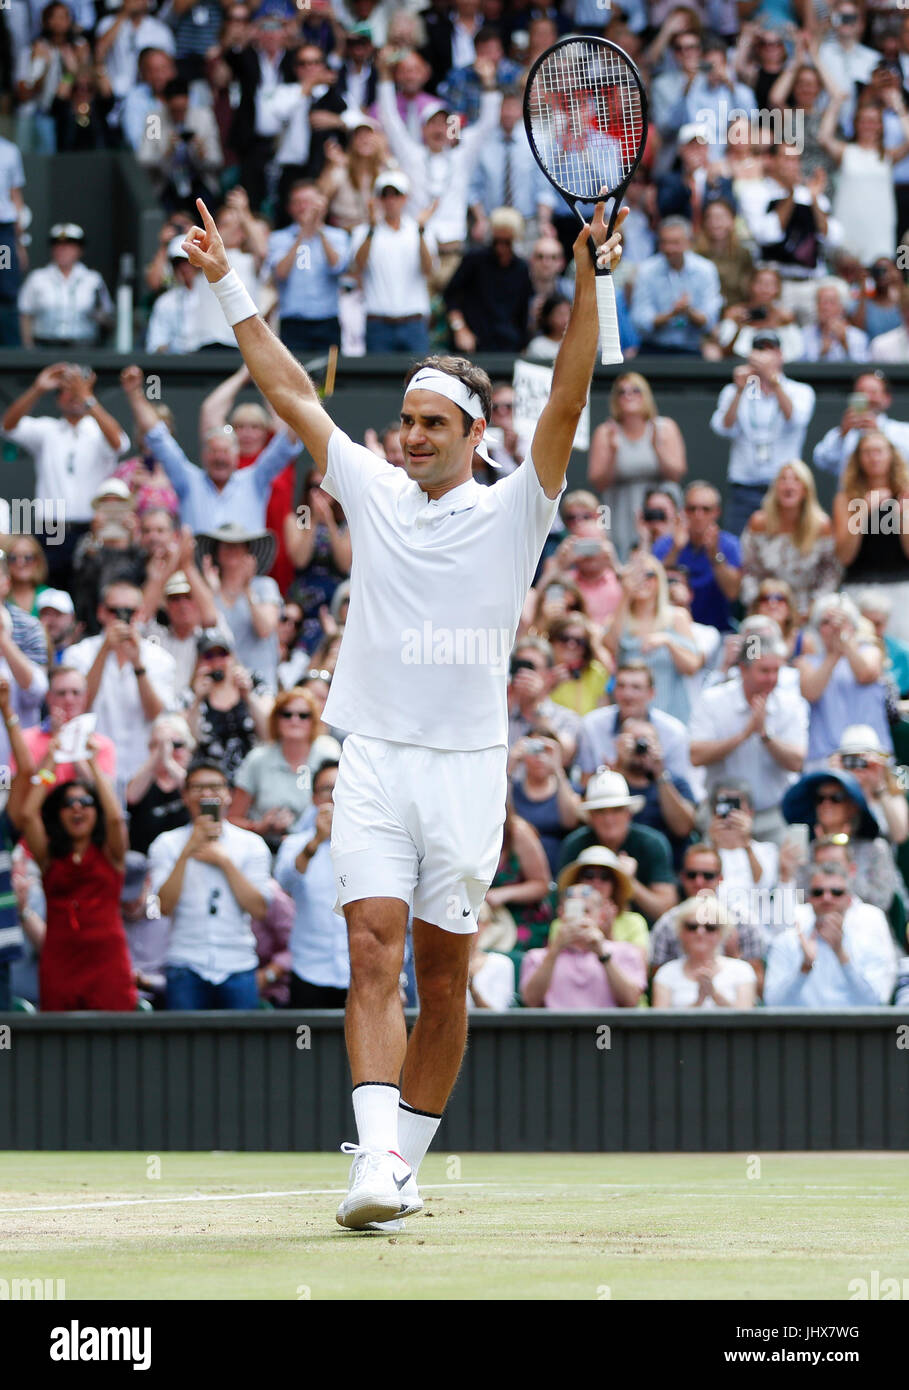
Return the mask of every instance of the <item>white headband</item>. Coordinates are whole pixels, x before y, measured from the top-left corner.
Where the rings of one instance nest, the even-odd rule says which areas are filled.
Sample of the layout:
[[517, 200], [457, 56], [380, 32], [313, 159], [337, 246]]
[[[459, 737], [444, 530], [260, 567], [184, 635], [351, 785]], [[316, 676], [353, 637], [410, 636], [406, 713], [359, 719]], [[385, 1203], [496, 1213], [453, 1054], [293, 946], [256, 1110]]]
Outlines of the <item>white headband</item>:
[[[479, 396], [468, 388], [466, 384], [458, 378], [434, 368], [427, 367], [418, 371], [408, 384], [405, 394], [413, 389], [424, 389], [440, 394], [465, 411], [473, 420], [486, 418]], [[501, 468], [490, 455], [486, 444], [482, 439], [475, 447], [475, 452], [495, 469]]]

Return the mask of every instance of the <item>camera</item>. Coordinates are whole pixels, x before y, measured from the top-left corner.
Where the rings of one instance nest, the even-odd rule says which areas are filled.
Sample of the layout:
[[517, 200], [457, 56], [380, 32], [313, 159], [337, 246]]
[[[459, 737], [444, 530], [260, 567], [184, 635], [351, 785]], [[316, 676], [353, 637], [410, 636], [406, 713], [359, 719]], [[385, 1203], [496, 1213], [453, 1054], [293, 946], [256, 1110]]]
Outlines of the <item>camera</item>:
[[647, 739], [643, 737], [639, 737], [635, 739], [634, 746], [634, 751], [637, 756], [646, 756], [650, 751], [649, 745]]
[[513, 659], [510, 664], [509, 671], [509, 678], [513, 679], [519, 671], [525, 670], [536, 671], [536, 667], [534, 663], [524, 659]]
[[599, 554], [601, 549], [600, 542], [594, 538], [580, 538], [575, 540], [573, 549], [576, 556], [581, 557], [591, 557]]
[[717, 800], [715, 811], [716, 815], [722, 818], [726, 818], [734, 810], [739, 810], [741, 807], [741, 799], [737, 796], [731, 796]]
[[664, 522], [668, 520], [668, 515], [664, 509], [645, 507], [642, 513], [642, 517], [645, 522]]
[[182, 141], [188, 143], [193, 137], [194, 133], [191, 129], [183, 128], [178, 133], [178, 138]]
[[845, 770], [866, 769], [869, 765], [868, 758], [860, 754], [843, 754], [841, 757], [842, 768]]
[[209, 816], [216, 821], [220, 821], [221, 811], [221, 803], [219, 799], [213, 798], [200, 798], [200, 813]]
[[210, 671], [211, 680], [216, 683], [220, 683], [224, 681], [225, 677], [225, 671], [218, 669]]
[[111, 610], [116, 618], [120, 621], [129, 624], [134, 614], [134, 609], [127, 607], [116, 607]]
[[528, 739], [525, 746], [527, 754], [538, 755], [544, 752], [546, 748], [545, 742], [541, 739]]
[[757, 306], [749, 311], [749, 322], [762, 322], [766, 320], [768, 316], [768, 310], [766, 306]]

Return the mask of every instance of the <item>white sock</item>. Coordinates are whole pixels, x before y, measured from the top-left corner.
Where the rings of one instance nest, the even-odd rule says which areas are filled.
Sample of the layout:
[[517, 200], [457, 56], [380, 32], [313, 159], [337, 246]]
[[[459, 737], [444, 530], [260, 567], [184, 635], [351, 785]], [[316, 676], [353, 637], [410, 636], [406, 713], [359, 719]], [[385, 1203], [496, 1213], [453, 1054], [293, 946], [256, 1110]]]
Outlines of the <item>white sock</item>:
[[402, 1098], [398, 1113], [398, 1131], [399, 1153], [412, 1168], [415, 1176], [438, 1129], [442, 1117], [413, 1109]]
[[352, 1094], [359, 1143], [361, 1147], [382, 1151], [400, 1152], [398, 1146], [398, 1106], [400, 1094], [398, 1087], [384, 1083], [364, 1083], [355, 1087]]

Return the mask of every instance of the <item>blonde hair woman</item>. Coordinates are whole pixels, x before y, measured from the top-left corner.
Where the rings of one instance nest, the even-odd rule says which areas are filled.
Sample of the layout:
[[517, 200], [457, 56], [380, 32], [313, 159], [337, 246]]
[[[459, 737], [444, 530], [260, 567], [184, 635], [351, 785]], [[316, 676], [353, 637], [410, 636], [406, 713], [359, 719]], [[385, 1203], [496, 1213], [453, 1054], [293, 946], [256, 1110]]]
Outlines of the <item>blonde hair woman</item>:
[[661, 563], [652, 556], [636, 554], [622, 575], [622, 599], [605, 636], [606, 644], [619, 666], [634, 658], [644, 659], [652, 674], [655, 692], [653, 703], [660, 710], [686, 722], [690, 709], [690, 687], [685, 678], [693, 675], [703, 666], [705, 658], [695, 641], [690, 613], [670, 602], [666, 573]]
[[610, 396], [611, 419], [598, 426], [592, 437], [589, 455], [588, 480], [608, 509], [608, 530], [622, 560], [626, 559], [637, 536], [636, 519], [648, 490], [665, 479], [679, 484], [687, 472], [685, 442], [674, 419], [660, 416], [648, 382], [638, 372], [623, 372], [616, 377]]
[[674, 925], [683, 953], [681, 957], [667, 962], [656, 971], [653, 981], [652, 1006], [656, 1008], [752, 1008], [756, 1002], [758, 981], [753, 968], [747, 961], [722, 954], [722, 947], [732, 925], [727, 913], [715, 897], [705, 895], [686, 899], [674, 912]]
[[348, 147], [346, 152], [336, 139], [327, 140], [325, 148], [326, 163], [317, 185], [328, 201], [328, 223], [349, 232], [356, 226], [369, 221], [370, 202], [376, 180], [388, 162], [386, 143], [377, 123], [364, 116], [350, 134]]
[[784, 575], [791, 588], [798, 613], [804, 620], [817, 596], [835, 591], [842, 577], [842, 567], [837, 559], [831, 520], [819, 505], [812, 471], [802, 460], [790, 460], [781, 467], [764, 497], [761, 508], [752, 514], [741, 538], [743, 577], [740, 598], [745, 605], [752, 605], [764, 580]]
[[909, 638], [909, 466], [891, 441], [879, 431], [868, 431], [860, 440], [849, 458], [833, 503], [833, 521], [836, 555], [844, 569], [843, 591], [852, 595], [871, 584], [884, 587], [893, 604], [888, 634], [906, 642]]

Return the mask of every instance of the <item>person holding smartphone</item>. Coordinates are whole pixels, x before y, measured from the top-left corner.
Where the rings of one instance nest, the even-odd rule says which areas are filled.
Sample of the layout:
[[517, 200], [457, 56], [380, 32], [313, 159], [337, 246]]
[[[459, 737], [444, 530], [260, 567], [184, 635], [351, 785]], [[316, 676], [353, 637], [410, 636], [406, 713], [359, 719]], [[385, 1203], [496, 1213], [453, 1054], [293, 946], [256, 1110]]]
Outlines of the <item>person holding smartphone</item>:
[[621, 909], [620, 900], [607, 896], [589, 883], [577, 883], [567, 888], [560, 899], [559, 916], [546, 947], [527, 951], [522, 962], [520, 992], [526, 1007], [568, 1009], [636, 1007], [646, 985], [646, 966], [638, 948], [629, 942], [612, 940], [613, 925]]
[[265, 918], [272, 897], [271, 856], [263, 838], [226, 821], [232, 790], [219, 762], [199, 759], [188, 768], [182, 794], [191, 823], [160, 834], [149, 848], [152, 893], [157, 895], [160, 914], [171, 919], [166, 968], [167, 1009], [255, 1009], [258, 1005], [256, 940], [250, 922]]

